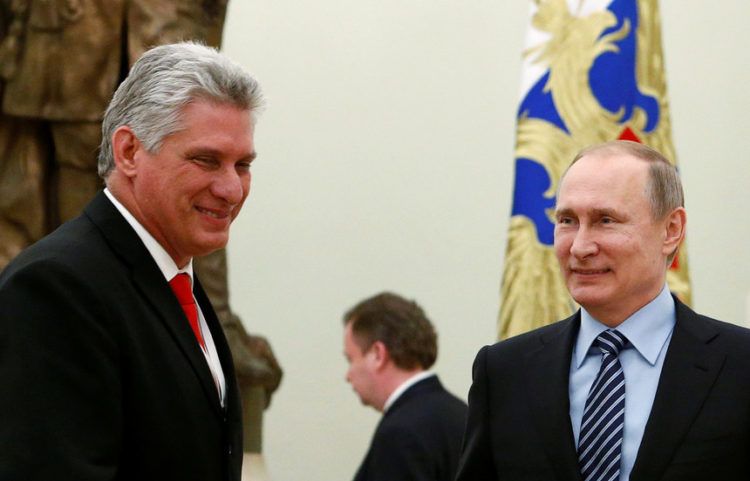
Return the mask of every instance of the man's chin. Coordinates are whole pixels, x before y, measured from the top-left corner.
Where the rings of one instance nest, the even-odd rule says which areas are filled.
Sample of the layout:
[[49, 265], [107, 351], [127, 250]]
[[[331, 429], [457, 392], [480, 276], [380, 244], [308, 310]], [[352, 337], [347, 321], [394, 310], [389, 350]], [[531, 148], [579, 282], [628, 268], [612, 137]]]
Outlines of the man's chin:
[[191, 258], [198, 258], [207, 256], [216, 252], [225, 247], [225, 245], [218, 246], [202, 246], [199, 248], [194, 250]]
[[571, 296], [576, 303], [588, 310], [602, 305], [606, 303], [606, 295], [599, 289], [592, 289], [581, 288], [577, 289], [571, 290]]
[[372, 404], [372, 403], [360, 396], [360, 401], [363, 406], [368, 407], [374, 407]]
[[226, 247], [228, 240], [228, 233], [222, 233], [220, 234], [213, 234], [204, 236], [197, 244], [196, 242], [195, 256], [198, 257], [204, 256]]

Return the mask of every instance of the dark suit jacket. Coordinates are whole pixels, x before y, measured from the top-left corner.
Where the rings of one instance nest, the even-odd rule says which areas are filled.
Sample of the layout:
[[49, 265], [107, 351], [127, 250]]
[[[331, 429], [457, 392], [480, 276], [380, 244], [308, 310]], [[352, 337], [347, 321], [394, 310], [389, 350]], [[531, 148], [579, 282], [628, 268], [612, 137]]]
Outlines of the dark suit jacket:
[[222, 409], [212, 376], [178, 301], [140, 239], [101, 191], [83, 213], [19, 255], [0, 275], [0, 469], [0, 480], [50, 481], [141, 480], [239, 480], [242, 455], [240, 406], [230, 353], [214, 312], [198, 282], [194, 291], [214, 339], [227, 383], [226, 409]]
[[[630, 481], [740, 480], [750, 478], [750, 331], [697, 314], [676, 300], [676, 324], [666, 356], [653, 405], [631, 475]], [[580, 324], [579, 313], [563, 321], [482, 349], [475, 360], [466, 436], [457, 480], [581, 481], [569, 413], [569, 373], [572, 350]]]
[[368, 452], [354, 479], [356, 481], [452, 481], [457, 468], [462, 436], [466, 419], [466, 404], [445, 390], [436, 376], [431, 376], [415, 384], [405, 391], [386, 412], [378, 425]]

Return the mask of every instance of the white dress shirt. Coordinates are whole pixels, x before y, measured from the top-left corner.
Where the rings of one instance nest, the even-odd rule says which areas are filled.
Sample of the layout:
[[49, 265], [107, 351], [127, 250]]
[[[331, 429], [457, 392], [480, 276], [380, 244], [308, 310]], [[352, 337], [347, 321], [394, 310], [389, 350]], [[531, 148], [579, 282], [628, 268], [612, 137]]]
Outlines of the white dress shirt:
[[[629, 340], [619, 356], [625, 379], [625, 407], [622, 451], [619, 481], [627, 481], [635, 461], [652, 407], [666, 354], [676, 321], [674, 300], [665, 284], [659, 295], [652, 301], [633, 314], [615, 329]], [[585, 402], [591, 386], [598, 373], [602, 360], [601, 350], [592, 347], [593, 342], [598, 335], [609, 328], [581, 309], [581, 324], [571, 360], [569, 392], [570, 400], [570, 415], [576, 447], [578, 443]]]

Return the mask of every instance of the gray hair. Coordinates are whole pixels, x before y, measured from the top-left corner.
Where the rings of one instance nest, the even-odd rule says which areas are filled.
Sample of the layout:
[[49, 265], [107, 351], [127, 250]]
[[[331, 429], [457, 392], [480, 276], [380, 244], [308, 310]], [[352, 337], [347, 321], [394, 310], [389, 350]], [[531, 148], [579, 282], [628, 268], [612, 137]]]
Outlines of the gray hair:
[[573, 160], [568, 169], [580, 159], [585, 156], [595, 154], [622, 154], [631, 156], [649, 163], [649, 171], [648, 182], [646, 186], [646, 194], [649, 201], [651, 213], [654, 219], [662, 219], [678, 207], [684, 207], [684, 193], [677, 169], [660, 153], [654, 149], [637, 142], [621, 140], [617, 140], [587, 147], [580, 151]]
[[196, 100], [204, 100], [224, 104], [229, 104], [250, 112], [253, 119], [263, 105], [263, 98], [260, 87], [256, 80], [239, 65], [213, 48], [190, 42], [155, 47], [142, 55], [133, 65], [127, 77], [117, 89], [104, 115], [102, 126], [102, 138], [98, 159], [98, 174], [105, 180], [115, 167], [111, 139], [116, 129], [124, 125], [129, 126], [148, 152], [154, 153], [159, 149], [164, 138], [179, 131], [182, 127], [181, 115], [184, 107]]

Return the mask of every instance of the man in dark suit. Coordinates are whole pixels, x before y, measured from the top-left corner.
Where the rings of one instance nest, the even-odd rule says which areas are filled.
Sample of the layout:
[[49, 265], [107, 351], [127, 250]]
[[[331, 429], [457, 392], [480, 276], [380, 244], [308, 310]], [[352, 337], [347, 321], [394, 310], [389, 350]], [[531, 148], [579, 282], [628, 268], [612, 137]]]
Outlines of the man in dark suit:
[[750, 469], [750, 331], [696, 314], [667, 291], [664, 277], [684, 237], [686, 219], [681, 185], [677, 172], [659, 152], [633, 142], [617, 141], [583, 149], [561, 180], [556, 204], [555, 251], [569, 292], [582, 309], [570, 318], [482, 349], [475, 360], [466, 436], [457, 480], [562, 480], [678, 481], [716, 479], [727, 480], [747, 479]]
[[355, 481], [452, 481], [456, 471], [466, 416], [466, 404], [445, 390], [435, 374], [427, 370], [435, 363], [437, 355], [437, 335], [425, 313], [416, 303], [386, 292], [362, 301], [344, 315], [344, 353], [349, 365], [346, 377], [364, 404], [384, 413], [374, 435], [368, 452], [354, 478]]
[[104, 118], [98, 170], [107, 185], [80, 215], [20, 254], [0, 275], [0, 385], [0, 479], [75, 481], [112, 480], [240, 480], [242, 456], [240, 405], [230, 352], [214, 312], [198, 280], [192, 277], [192, 258], [226, 246], [231, 221], [236, 217], [250, 189], [250, 164], [256, 155], [253, 138], [255, 113], [262, 101], [259, 86], [243, 69], [213, 49], [188, 43], [158, 47], [141, 56], [113, 97]]

